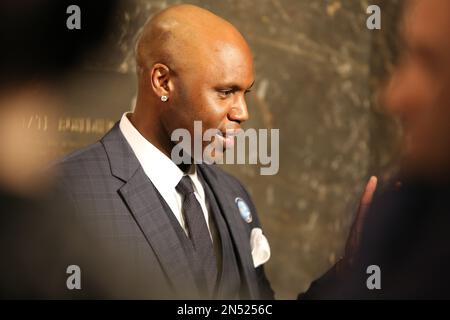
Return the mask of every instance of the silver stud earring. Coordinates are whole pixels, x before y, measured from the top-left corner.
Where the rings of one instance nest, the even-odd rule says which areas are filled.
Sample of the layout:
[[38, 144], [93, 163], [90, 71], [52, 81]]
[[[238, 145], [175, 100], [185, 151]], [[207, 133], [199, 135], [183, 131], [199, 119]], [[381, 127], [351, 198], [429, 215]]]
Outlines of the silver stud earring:
[[162, 96], [160, 97], [162, 98], [160, 98], [162, 102], [166, 102], [168, 100], [168, 96], [164, 95]]

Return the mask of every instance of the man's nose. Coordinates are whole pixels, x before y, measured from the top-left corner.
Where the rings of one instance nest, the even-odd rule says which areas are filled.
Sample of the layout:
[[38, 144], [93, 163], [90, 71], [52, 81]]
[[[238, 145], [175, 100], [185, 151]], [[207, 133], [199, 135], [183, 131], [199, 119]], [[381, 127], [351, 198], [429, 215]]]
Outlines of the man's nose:
[[233, 105], [228, 114], [228, 117], [230, 121], [235, 121], [241, 123], [248, 120], [249, 116], [246, 102], [244, 97], [242, 97]]

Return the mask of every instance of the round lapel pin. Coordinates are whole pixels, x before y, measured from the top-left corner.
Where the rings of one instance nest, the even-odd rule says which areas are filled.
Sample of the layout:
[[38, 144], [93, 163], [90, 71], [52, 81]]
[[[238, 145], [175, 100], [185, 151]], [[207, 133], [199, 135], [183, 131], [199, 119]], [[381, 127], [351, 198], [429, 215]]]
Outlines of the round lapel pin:
[[243, 220], [247, 222], [247, 223], [251, 223], [252, 221], [252, 217], [250, 209], [244, 200], [238, 197], [236, 197], [235, 200], [235, 202], [239, 210], [241, 216]]

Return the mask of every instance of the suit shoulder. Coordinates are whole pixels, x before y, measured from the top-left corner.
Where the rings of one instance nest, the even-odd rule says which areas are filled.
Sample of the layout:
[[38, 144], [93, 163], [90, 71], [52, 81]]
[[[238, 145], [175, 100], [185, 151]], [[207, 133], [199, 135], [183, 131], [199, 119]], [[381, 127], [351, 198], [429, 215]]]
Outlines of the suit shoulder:
[[88, 174], [88, 169], [92, 174], [96, 170], [100, 170], [108, 167], [109, 169], [109, 164], [107, 155], [103, 145], [99, 142], [94, 143], [71, 153], [55, 163], [55, 167], [58, 172], [63, 175], [71, 174], [71, 172], [79, 175], [84, 173]]

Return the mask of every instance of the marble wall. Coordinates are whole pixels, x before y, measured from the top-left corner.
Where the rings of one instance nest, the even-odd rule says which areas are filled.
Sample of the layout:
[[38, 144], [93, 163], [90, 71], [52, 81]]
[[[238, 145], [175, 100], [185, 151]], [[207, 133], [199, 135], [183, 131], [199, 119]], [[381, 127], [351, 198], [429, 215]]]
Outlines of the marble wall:
[[[371, 174], [378, 174], [389, 163], [391, 146], [388, 142], [395, 128], [389, 120], [379, 112], [375, 93], [392, 61], [393, 30], [397, 17], [399, 1], [338, 0], [193, 0], [188, 2], [206, 8], [232, 22], [247, 39], [254, 53], [256, 72], [256, 83], [248, 101], [251, 118], [244, 128], [280, 128], [280, 170], [275, 176], [261, 176], [257, 165], [224, 166], [247, 186], [258, 208], [265, 232], [271, 244], [272, 256], [265, 269], [279, 298], [294, 298], [336, 261], [342, 253], [347, 233], [365, 183]], [[136, 82], [134, 71], [133, 49], [137, 31], [147, 18], [167, 6], [182, 1], [140, 0], [122, 1], [115, 17], [116, 30], [112, 30], [101, 49], [85, 59], [83, 67], [62, 86], [67, 98], [68, 107], [48, 125], [63, 135], [63, 142], [54, 146], [56, 157], [98, 139], [133, 104]], [[366, 28], [366, 6], [377, 3], [382, 7], [382, 31], [371, 31]]]

